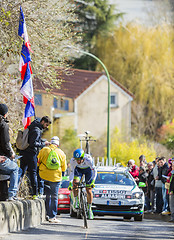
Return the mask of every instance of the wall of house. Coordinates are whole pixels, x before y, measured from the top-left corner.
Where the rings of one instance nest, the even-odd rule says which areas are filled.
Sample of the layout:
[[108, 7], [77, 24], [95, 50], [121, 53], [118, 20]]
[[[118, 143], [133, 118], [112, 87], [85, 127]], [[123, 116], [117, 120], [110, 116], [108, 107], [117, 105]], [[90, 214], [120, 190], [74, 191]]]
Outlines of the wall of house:
[[[39, 117], [41, 117], [47, 115], [51, 117], [52, 113], [54, 115], [60, 113], [72, 112], [73, 110], [73, 101], [72, 99], [63, 97], [62, 99], [64, 100], [68, 100], [69, 102], [69, 110], [67, 111], [63, 110], [58, 107], [59, 108], [54, 108], [53, 113], [52, 110], [54, 96], [51, 94], [42, 93], [38, 91], [34, 91], [35, 94], [42, 94], [42, 105], [35, 105], [36, 116]], [[59, 102], [61, 99], [61, 97], [58, 97]]]
[[[69, 110], [67, 111], [60, 109], [60, 107], [52, 109], [54, 96], [52, 94], [48, 94], [42, 93], [38, 91], [33, 92], [36, 94], [42, 94], [42, 105], [35, 105], [36, 117], [42, 118], [40, 117], [47, 115], [51, 118], [51, 119], [53, 123], [49, 126], [49, 129], [43, 133], [43, 138], [50, 140], [52, 136], [58, 136], [61, 138], [64, 134], [64, 130], [68, 128], [75, 128], [75, 123], [74, 116], [68, 115], [66, 115], [70, 112], [73, 112], [74, 106], [73, 100], [69, 98], [64, 98], [63, 96], [63, 100], [68, 100], [69, 102]], [[62, 116], [61, 117], [55, 119], [54, 116], [58, 114]], [[59, 101], [61, 100], [61, 97], [58, 97]]]
[[[90, 134], [98, 139], [102, 135], [107, 132], [108, 105], [108, 83], [107, 78], [103, 76], [99, 79], [90, 87], [76, 99], [74, 103], [72, 99], [64, 98], [64, 100], [69, 99], [69, 111], [61, 110], [60, 108], [52, 110], [54, 95], [42, 93], [42, 106], [36, 105], [36, 116], [39, 117], [46, 115], [50, 116], [51, 119], [54, 120], [53, 125], [50, 126], [48, 131], [44, 133], [43, 137], [49, 140], [53, 136], [57, 135], [61, 138], [64, 134], [64, 130], [68, 128], [72, 128], [76, 130], [78, 134], [84, 133], [86, 131], [90, 131]], [[130, 97], [122, 90], [118, 86], [111, 82], [110, 86], [110, 90], [111, 94], [117, 94], [118, 98], [118, 106], [110, 108], [110, 132], [112, 132], [116, 126], [120, 131], [126, 135], [130, 134], [131, 110], [131, 106]], [[59, 115], [55, 120], [54, 115]], [[75, 113], [71, 115], [75, 109]], [[41, 93], [36, 91], [35, 91], [35, 93]]]
[[[84, 133], [84, 131], [89, 130], [92, 136], [99, 137], [105, 132], [107, 132], [107, 124], [108, 110], [107, 106], [108, 102], [108, 81], [104, 76], [101, 81], [96, 81], [96, 84], [87, 91], [80, 96], [77, 100], [77, 107], [76, 109], [78, 117], [77, 123], [78, 129], [78, 133]], [[115, 127], [117, 127], [125, 132], [129, 132], [130, 120], [130, 105], [128, 96], [127, 96], [114, 85], [110, 83], [110, 93], [118, 93], [118, 107], [111, 108], [110, 113], [110, 131], [112, 132]]]

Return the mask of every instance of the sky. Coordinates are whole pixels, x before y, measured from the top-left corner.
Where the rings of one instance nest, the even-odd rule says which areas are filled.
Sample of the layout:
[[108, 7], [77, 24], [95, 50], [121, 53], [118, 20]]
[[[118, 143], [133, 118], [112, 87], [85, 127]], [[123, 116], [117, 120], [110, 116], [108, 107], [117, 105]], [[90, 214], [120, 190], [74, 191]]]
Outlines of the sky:
[[156, 6], [153, 0], [109, 0], [110, 3], [115, 4], [116, 4], [116, 8], [121, 12], [125, 12], [126, 14], [123, 18], [127, 21], [138, 21], [142, 23], [148, 23], [146, 22], [150, 21], [149, 14], [148, 16], [147, 12], [151, 12], [152, 13], [156, 10]]

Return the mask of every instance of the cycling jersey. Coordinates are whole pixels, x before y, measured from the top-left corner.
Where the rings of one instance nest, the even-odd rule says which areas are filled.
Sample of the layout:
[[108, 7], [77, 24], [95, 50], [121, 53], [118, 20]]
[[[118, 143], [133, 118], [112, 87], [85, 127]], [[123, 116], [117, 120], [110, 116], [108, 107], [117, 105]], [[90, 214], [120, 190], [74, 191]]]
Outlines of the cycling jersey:
[[72, 158], [70, 161], [70, 170], [71, 168], [70, 173], [69, 180], [71, 183], [74, 178], [74, 171], [76, 167], [82, 169], [86, 169], [87, 172], [89, 168], [89, 171], [93, 170], [92, 171], [92, 175], [91, 179], [94, 180], [95, 180], [97, 175], [97, 171], [92, 158], [89, 154], [85, 154], [84, 157], [83, 162], [79, 164], [77, 162], [75, 158]]

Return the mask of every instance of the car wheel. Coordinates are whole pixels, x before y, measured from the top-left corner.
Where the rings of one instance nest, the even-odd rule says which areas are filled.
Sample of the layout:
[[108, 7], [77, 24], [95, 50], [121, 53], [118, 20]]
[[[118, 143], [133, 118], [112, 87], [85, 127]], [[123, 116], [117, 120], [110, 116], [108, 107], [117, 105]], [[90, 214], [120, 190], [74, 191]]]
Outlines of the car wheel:
[[134, 216], [134, 221], [142, 221], [143, 219], [143, 215], [138, 215], [140, 216]]
[[131, 218], [131, 216], [124, 216], [124, 220], [130, 220]]
[[73, 210], [73, 208], [71, 204], [70, 206], [70, 216], [72, 217], [76, 217], [77, 215]]

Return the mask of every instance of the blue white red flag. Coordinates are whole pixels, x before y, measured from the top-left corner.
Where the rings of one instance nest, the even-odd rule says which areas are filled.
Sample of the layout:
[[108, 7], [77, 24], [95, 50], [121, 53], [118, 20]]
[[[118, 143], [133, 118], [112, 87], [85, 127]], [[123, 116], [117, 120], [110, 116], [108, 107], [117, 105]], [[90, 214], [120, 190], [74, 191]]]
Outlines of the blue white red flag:
[[19, 70], [21, 73], [21, 79], [23, 80], [22, 85], [20, 91], [22, 93], [23, 97], [23, 101], [26, 105], [24, 115], [22, 121], [25, 129], [30, 125], [32, 116], [35, 116], [34, 95], [33, 90], [33, 86], [31, 74], [32, 74], [31, 66], [30, 61], [31, 63], [31, 58], [29, 50], [31, 50], [25, 23], [24, 16], [21, 6], [20, 9], [20, 16], [18, 33], [24, 40], [23, 46], [22, 47], [20, 61], [19, 66]]
[[26, 26], [25, 21], [24, 15], [22, 9], [21, 5], [20, 7], [20, 15], [19, 22], [18, 35], [22, 37], [24, 40], [26, 47], [32, 52], [30, 45], [30, 44], [29, 40]]
[[[29, 51], [27, 47], [23, 44], [22, 47], [21, 55], [19, 65], [19, 70], [21, 73], [21, 79], [23, 80], [25, 73], [27, 65], [27, 62], [28, 64], [31, 60], [30, 52]], [[31, 69], [31, 66], [30, 67]]]

